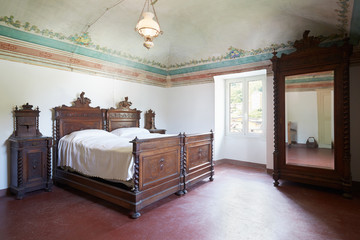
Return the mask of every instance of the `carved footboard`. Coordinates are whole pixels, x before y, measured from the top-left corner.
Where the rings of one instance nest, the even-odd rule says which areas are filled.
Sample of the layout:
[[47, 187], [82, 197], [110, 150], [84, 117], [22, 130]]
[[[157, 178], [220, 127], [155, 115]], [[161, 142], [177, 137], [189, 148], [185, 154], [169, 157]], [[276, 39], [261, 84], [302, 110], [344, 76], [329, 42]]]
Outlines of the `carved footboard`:
[[183, 136], [181, 135], [171, 137], [167, 137], [151, 139], [135, 139], [132, 141], [133, 145], [133, 153], [135, 166], [134, 181], [134, 192], [136, 195], [137, 200], [133, 210], [134, 212], [132, 217], [136, 218], [140, 216], [139, 210], [148, 205], [160, 199], [175, 193], [181, 194], [184, 188], [181, 175], [182, 175], [182, 152]]
[[213, 155], [213, 132], [209, 132], [211, 133], [188, 135], [184, 135], [184, 156], [183, 161], [184, 181], [184, 191], [186, 194], [186, 188], [191, 185], [197, 182], [202, 180], [207, 177], [209, 177], [210, 181], [213, 181], [214, 172]]

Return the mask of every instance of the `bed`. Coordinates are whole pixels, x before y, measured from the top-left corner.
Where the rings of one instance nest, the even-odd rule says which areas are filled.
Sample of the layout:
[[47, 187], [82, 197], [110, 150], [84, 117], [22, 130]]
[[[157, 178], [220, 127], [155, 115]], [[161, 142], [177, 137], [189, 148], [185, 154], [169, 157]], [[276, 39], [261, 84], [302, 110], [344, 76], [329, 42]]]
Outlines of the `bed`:
[[208, 178], [212, 181], [214, 176], [213, 153], [213, 132], [189, 135], [182, 134], [152, 138], [134, 138], [131, 142], [133, 166], [133, 175], [130, 185], [112, 181], [96, 176], [88, 176], [62, 167], [59, 163], [59, 145], [60, 139], [75, 132], [88, 129], [103, 130], [110, 132], [118, 129], [139, 127], [139, 123], [141, 111], [136, 108], [132, 109], [127, 97], [119, 104], [118, 108], [103, 109], [90, 106], [91, 101], [81, 93], [80, 97], [74, 102], [73, 106], [54, 107], [55, 130], [54, 137], [54, 168], [53, 179], [55, 184], [64, 184], [128, 209], [132, 218], [137, 218], [141, 216], [140, 211], [144, 207], [172, 194], [183, 195], [187, 192], [187, 188], [197, 182]]

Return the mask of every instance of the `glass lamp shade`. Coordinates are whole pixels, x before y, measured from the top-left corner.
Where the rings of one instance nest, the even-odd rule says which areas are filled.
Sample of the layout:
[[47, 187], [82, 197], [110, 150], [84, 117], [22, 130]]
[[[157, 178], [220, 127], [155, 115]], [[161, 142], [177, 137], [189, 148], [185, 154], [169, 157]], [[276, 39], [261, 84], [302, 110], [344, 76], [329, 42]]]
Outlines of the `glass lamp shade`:
[[144, 12], [143, 15], [143, 19], [140, 20], [136, 26], [136, 31], [138, 31], [140, 35], [141, 35], [146, 39], [153, 39], [153, 38], [158, 36], [160, 32], [160, 27], [158, 23], [153, 19], [154, 15], [153, 13], [149, 12]]
[[146, 47], [148, 49], [152, 48], [154, 45], [154, 44], [151, 39], [146, 39], [143, 45], [145, 46], [143, 47]]

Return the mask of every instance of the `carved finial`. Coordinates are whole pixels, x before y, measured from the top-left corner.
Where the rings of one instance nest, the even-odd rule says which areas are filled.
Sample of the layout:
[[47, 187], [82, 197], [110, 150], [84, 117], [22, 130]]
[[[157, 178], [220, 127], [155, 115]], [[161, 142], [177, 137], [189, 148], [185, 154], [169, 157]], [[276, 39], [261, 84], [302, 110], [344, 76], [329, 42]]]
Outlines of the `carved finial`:
[[150, 108], [147, 112], [147, 113], [155, 115], [155, 112], [151, 109]]
[[82, 92], [75, 102], [74, 101], [75, 107], [89, 107], [89, 105], [91, 102], [91, 100], [89, 98], [85, 97], [84, 98], [85, 92]]
[[89, 98], [84, 97], [85, 93], [86, 92], [82, 92], [80, 95], [80, 97], [78, 98], [82, 104], [86, 104], [89, 103], [90, 105], [91, 101]]
[[119, 104], [119, 108], [122, 109], [130, 109], [130, 107], [132, 104], [133, 103], [128, 101], [128, 97], [125, 97], [125, 100], [120, 102]]
[[273, 52], [273, 56], [276, 57], [277, 53], [276, 49], [274, 47]]
[[310, 32], [310, 30], [305, 30], [303, 34], [303, 39], [307, 39]]
[[33, 105], [29, 105], [29, 103], [25, 103], [27, 104], [22, 105], [22, 109], [25, 110], [32, 110]]
[[322, 40], [318, 37], [310, 36], [310, 37], [308, 36], [310, 32], [309, 30], [305, 30], [303, 34], [303, 39], [299, 40], [296, 40], [293, 45], [298, 51], [301, 50], [307, 50], [305, 49], [311, 48], [318, 47], [321, 41]]

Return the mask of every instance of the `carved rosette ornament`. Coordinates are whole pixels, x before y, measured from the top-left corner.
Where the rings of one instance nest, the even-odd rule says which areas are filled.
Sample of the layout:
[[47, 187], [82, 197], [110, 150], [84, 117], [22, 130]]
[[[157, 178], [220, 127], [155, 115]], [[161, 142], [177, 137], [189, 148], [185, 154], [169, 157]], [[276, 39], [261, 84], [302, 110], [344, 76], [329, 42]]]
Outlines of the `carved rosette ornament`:
[[74, 107], [80, 107], [78, 108], [85, 107], [91, 107], [88, 105], [92, 102], [91, 101], [89, 98], [85, 97], [84, 98], [85, 92], [82, 92], [79, 97], [78, 97], [76, 101], [74, 101]]
[[[128, 101], [128, 97], [125, 97], [125, 100], [120, 102], [119, 105], [118, 109], [125, 110], [130, 110], [130, 106], [132, 105], [132, 102]], [[136, 110], [135, 108], [134, 110]]]
[[[74, 101], [73, 100], [73, 105], [69, 107], [70, 106], [63, 105], [60, 107], [55, 107], [55, 109], [56, 111], [61, 109], [65, 109], [82, 108], [100, 108], [99, 106], [97, 107], [92, 107], [90, 106], [91, 100], [89, 98], [85, 97], [85, 92], [81, 92], [80, 96]], [[67, 116], [67, 113], [60, 113], [62, 114], [66, 114]]]
[[295, 41], [293, 45], [297, 50], [298, 51], [302, 51], [304, 50], [313, 48], [318, 47], [321, 42], [321, 40], [319, 37], [311, 36], [310, 37], [308, 36], [310, 32], [311, 31], [307, 30], [303, 33], [303, 39], [297, 40]]

